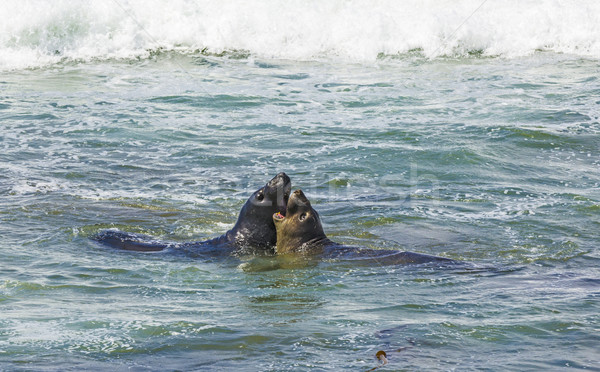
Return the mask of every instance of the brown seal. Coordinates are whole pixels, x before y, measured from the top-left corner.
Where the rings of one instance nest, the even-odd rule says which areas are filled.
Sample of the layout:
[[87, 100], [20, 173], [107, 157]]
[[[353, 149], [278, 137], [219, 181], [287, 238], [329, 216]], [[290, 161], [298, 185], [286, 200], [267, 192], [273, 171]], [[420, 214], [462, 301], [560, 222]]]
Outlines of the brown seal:
[[276, 251], [277, 255], [299, 254], [327, 259], [358, 260], [362, 263], [368, 263], [386, 265], [413, 263], [442, 262], [456, 262], [452, 259], [423, 254], [393, 250], [378, 250], [343, 246], [328, 239], [324, 232], [319, 215], [301, 190], [296, 190], [289, 198], [285, 214], [278, 212], [274, 214], [273, 218], [277, 232], [277, 238]]

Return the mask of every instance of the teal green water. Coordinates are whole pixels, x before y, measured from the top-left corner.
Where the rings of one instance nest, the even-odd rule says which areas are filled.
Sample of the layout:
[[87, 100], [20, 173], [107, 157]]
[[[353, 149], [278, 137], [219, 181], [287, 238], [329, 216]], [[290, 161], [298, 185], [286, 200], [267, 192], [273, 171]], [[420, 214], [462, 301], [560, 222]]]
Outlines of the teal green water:
[[[368, 370], [379, 365], [374, 355], [381, 349], [388, 353], [389, 364], [377, 370], [600, 370], [600, 151], [600, 68], [597, 61], [548, 52], [524, 58], [474, 58], [426, 60], [411, 54], [366, 65], [337, 62], [263, 61], [235, 53], [221, 56], [165, 54], [142, 60], [55, 64], [51, 67], [0, 72], [0, 370], [245, 370], [249, 371]], [[433, 254], [472, 263], [471, 269], [426, 266], [358, 267], [328, 261], [318, 266], [261, 271], [236, 259], [212, 263], [178, 256], [118, 252], [95, 244], [88, 236], [111, 227], [177, 241], [201, 240], [218, 236], [233, 225], [238, 211], [251, 192], [282, 170], [290, 175], [294, 188], [302, 188], [321, 214], [326, 232], [334, 240], [348, 244]]]

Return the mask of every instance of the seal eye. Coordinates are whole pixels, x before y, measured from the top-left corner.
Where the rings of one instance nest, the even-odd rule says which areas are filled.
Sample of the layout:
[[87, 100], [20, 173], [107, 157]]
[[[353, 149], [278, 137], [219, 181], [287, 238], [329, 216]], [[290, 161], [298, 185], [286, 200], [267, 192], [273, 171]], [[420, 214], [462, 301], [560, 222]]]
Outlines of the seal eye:
[[256, 197], [259, 201], [261, 201], [265, 198], [264, 197], [263, 193], [259, 193]]
[[299, 216], [299, 220], [302, 221], [306, 219], [307, 213], [303, 213]]

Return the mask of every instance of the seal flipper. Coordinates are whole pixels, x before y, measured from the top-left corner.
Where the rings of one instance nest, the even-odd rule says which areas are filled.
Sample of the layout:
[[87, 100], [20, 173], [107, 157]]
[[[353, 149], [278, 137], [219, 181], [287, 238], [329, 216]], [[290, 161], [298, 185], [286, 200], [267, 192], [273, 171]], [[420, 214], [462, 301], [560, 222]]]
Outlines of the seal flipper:
[[145, 235], [125, 232], [114, 230], [104, 230], [91, 238], [102, 244], [115, 248], [129, 251], [146, 252], [155, 252], [162, 251], [172, 246], [172, 244], [155, 240], [150, 237]]

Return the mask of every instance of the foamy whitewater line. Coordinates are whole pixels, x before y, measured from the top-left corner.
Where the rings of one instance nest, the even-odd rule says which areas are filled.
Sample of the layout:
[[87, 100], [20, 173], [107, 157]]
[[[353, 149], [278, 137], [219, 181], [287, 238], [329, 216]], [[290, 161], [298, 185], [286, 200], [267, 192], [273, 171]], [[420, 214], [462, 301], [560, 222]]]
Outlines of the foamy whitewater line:
[[239, 0], [217, 1], [176, 0], [167, 2], [156, 0], [73, 1], [69, 0], [3, 0], [0, 4], [0, 69], [4, 70], [43, 66], [65, 60], [79, 60], [146, 57], [151, 51], [163, 49], [190, 52], [201, 50], [218, 53], [223, 51], [244, 50], [258, 57], [303, 60], [329, 58], [360, 62], [374, 61], [379, 55], [395, 55], [417, 49], [430, 58], [444, 55], [463, 56], [475, 53], [490, 56], [514, 57], [528, 55], [540, 50], [573, 54], [600, 59], [600, 1], [594, 0], [461, 0], [378, 0], [364, 1], [274, 0], [252, 1]]

